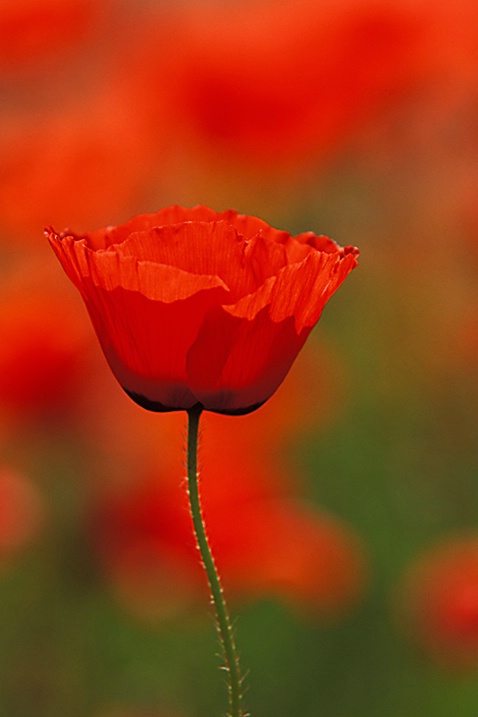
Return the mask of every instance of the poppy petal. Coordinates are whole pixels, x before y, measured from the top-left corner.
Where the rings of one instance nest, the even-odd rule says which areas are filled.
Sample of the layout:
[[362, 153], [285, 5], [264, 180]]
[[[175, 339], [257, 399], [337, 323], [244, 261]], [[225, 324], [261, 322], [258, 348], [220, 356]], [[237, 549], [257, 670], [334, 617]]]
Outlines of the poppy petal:
[[299, 336], [295, 329], [293, 316], [279, 322], [272, 321], [269, 315], [269, 307], [265, 306], [251, 321], [230, 314], [225, 307], [215, 309], [209, 313], [196, 340], [188, 352], [187, 369], [189, 384], [200, 402], [214, 412], [236, 412], [242, 408], [244, 412], [261, 404], [271, 396], [285, 377], [310, 330], [304, 330]]

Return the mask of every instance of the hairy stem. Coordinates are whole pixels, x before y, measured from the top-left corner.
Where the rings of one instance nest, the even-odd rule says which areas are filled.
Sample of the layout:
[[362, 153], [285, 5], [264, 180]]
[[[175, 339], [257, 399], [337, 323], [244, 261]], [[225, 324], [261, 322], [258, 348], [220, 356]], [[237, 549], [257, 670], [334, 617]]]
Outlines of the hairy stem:
[[199, 422], [202, 408], [194, 407], [188, 411], [187, 468], [189, 503], [197, 543], [210, 587], [211, 601], [215, 609], [216, 617], [216, 625], [223, 650], [224, 665], [228, 675], [229, 697], [229, 717], [246, 717], [242, 703], [241, 678], [238, 657], [234, 641], [232, 626], [219, 576], [207, 537], [199, 492], [197, 459]]

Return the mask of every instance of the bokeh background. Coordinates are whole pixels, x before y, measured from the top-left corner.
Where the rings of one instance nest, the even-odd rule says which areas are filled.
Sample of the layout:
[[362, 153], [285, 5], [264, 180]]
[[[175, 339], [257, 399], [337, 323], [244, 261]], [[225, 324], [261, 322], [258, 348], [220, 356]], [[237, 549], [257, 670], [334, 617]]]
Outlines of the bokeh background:
[[162, 0], [2, 0], [0, 12], [0, 713], [6, 717], [207, 717], [225, 713], [225, 693], [205, 585], [193, 545], [184, 494], [185, 415], [151, 415], [130, 402], [109, 373], [81, 303], [43, 237], [43, 226], [88, 231], [175, 203], [237, 209], [294, 233], [310, 230], [361, 248], [360, 266], [334, 296], [282, 388], [259, 412], [242, 418], [204, 416], [201, 453], [203, 495], [211, 539], [237, 624], [237, 640], [248, 675], [246, 701], [254, 717], [444, 717], [477, 714], [478, 702], [478, 5], [472, 0]]

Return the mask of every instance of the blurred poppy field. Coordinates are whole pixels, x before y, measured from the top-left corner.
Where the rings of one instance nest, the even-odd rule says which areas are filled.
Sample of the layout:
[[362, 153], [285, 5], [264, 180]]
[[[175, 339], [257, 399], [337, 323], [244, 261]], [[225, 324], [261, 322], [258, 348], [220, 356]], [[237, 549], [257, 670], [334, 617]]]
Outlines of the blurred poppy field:
[[81, 234], [174, 204], [239, 210], [294, 234], [311, 231], [360, 248], [359, 266], [331, 301], [278, 392], [259, 410], [247, 416], [203, 415], [200, 456], [206, 523], [236, 626], [236, 639], [247, 674], [245, 700], [252, 717], [445, 717], [478, 713], [478, 68], [478, 5], [470, 0], [323, 0], [199, 0], [2, 0], [0, 18], [0, 713], [6, 717], [206, 717], [226, 712], [225, 691], [205, 581], [194, 544], [184, 488], [186, 413], [154, 414], [137, 407], [118, 387], [100, 350], [81, 300], [62, 272], [42, 232], [47, 225]]

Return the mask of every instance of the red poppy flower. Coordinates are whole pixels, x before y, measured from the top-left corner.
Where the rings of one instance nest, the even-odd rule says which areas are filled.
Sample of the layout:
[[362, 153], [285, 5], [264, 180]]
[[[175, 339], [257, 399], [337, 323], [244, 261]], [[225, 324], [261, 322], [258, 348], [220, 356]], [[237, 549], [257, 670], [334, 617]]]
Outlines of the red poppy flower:
[[190, 209], [173, 206], [153, 214], [137, 216], [125, 224], [79, 235], [66, 231], [58, 235], [52, 228], [46, 234], [66, 272], [81, 293], [109, 365], [124, 390], [141, 406], [156, 411], [188, 409], [198, 404], [207, 410], [230, 414], [247, 413], [264, 403], [281, 383], [328, 300], [357, 263], [358, 250], [353, 247], [341, 248], [327, 237], [306, 233], [296, 236], [274, 229], [256, 217], [241, 215], [232, 210], [218, 213], [201, 205]]

